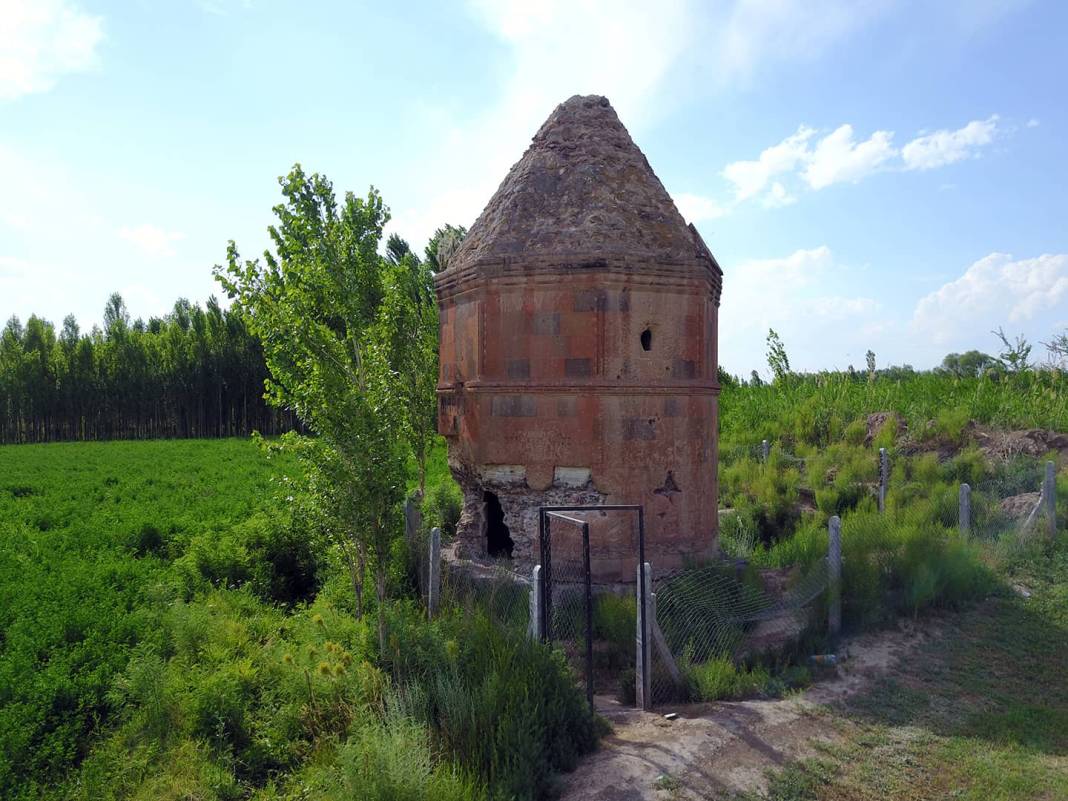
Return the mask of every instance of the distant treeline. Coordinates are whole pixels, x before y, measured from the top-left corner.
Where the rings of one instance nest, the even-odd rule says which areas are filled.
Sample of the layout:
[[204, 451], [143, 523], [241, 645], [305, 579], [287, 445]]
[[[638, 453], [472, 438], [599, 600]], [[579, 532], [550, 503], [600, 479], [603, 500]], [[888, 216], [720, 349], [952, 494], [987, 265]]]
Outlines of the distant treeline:
[[82, 334], [75, 318], [68, 315], [58, 333], [52, 323], [33, 316], [24, 324], [12, 316], [0, 336], [0, 444], [66, 440], [131, 439], [171, 437], [211, 437], [280, 433], [298, 426], [294, 414], [267, 406], [263, 396], [267, 371], [259, 341], [249, 333], [240, 315], [221, 308], [213, 297], [204, 308], [180, 299], [165, 317], [131, 321], [121, 296], [113, 293], [106, 305], [103, 326]]

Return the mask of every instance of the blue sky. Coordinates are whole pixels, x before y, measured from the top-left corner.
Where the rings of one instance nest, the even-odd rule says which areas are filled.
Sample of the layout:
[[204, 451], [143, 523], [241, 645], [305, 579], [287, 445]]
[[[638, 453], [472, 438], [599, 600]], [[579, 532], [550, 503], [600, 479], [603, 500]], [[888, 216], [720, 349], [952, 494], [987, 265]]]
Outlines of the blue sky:
[[280, 176], [295, 162], [330, 176], [338, 190], [380, 188], [394, 215], [390, 228], [419, 246], [444, 222], [470, 224], [554, 105], [575, 93], [606, 94], [687, 218], [695, 222], [726, 272], [720, 331], [721, 362], [736, 374], [765, 368], [764, 339], [769, 326], [779, 330], [796, 369], [862, 366], [869, 347], [882, 363], [934, 366], [950, 350], [996, 349], [992, 327], [1039, 341], [1068, 326], [1068, 90], [1068, 3], [1014, 0], [735, 0], [731, 2], [526, 1], [392, 4], [355, 2], [0, 0], [0, 315], [77, 316], [84, 327], [99, 322], [108, 293], [122, 291], [134, 316], [162, 315], [179, 295], [201, 302], [217, 290], [209, 273], [232, 237], [248, 257], [263, 249]]

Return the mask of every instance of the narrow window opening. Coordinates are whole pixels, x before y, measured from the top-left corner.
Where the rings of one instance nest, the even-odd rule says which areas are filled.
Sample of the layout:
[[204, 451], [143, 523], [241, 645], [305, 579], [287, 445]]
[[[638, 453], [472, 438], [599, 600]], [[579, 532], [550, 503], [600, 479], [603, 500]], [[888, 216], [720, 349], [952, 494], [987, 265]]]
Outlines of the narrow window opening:
[[504, 522], [504, 512], [497, 495], [485, 490], [484, 495], [486, 522], [486, 544], [488, 556], [496, 558], [512, 558], [514, 544], [510, 534], [510, 530]]
[[640, 337], [641, 345], [644, 351], [650, 351], [652, 342], [652, 331], [648, 328], [641, 333]]

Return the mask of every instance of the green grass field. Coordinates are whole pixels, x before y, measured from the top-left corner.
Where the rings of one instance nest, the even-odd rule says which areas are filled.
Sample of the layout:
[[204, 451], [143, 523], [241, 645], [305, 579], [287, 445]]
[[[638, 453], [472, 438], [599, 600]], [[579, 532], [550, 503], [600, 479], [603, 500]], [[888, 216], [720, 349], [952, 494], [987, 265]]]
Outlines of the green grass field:
[[36, 782], [58, 781], [85, 754], [91, 731], [109, 720], [115, 708], [107, 696], [117, 675], [126, 668], [132, 649], [161, 626], [161, 618], [175, 594], [173, 563], [196, 538], [215, 537], [251, 517], [270, 487], [272, 471], [254, 443], [240, 440], [77, 443], [0, 447], [0, 629], [4, 636], [0, 659], [0, 794], [9, 798], [18, 786], [30, 798]]

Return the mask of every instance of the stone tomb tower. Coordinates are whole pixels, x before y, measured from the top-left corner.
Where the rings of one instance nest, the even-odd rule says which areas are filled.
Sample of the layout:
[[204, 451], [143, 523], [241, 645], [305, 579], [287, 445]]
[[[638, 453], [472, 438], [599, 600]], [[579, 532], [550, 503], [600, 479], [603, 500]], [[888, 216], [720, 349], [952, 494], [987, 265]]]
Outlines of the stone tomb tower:
[[[722, 272], [695, 228], [685, 221], [605, 97], [577, 95], [556, 107], [435, 280], [440, 312], [439, 432], [448, 439], [450, 468], [463, 489], [464, 500], [458, 535], [460, 557], [510, 556], [524, 569], [539, 560], [537, 507], [550, 504], [644, 504], [646, 511], [646, 555], [659, 570], [680, 566], [684, 558], [713, 556], [717, 543], [717, 320]], [[594, 574], [603, 581], [634, 581], [636, 526], [627, 515], [591, 515]]]

